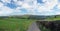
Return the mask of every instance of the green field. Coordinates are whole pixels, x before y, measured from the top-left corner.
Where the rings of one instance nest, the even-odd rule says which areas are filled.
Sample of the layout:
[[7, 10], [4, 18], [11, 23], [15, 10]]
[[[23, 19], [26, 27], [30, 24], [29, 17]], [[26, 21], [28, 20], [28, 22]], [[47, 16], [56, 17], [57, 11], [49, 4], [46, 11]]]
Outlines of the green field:
[[[22, 18], [18, 16], [18, 17], [8, 17], [8, 18], [4, 18], [2, 17], [0, 18], [0, 31], [27, 31], [27, 30], [31, 23], [32, 24], [34, 22], [39, 20], [35, 20], [38, 19], [37, 17], [36, 19], [28, 19], [29, 16], [22, 16]], [[56, 17], [56, 18], [52, 17], [50, 18], [49, 16], [48, 18], [45, 19], [46, 21], [56, 21], [56, 20], [60, 20], [60, 17]], [[47, 29], [43, 27], [42, 26], [40, 27], [42, 31], [48, 31], [49, 29]], [[32, 18], [34, 18], [32, 17]], [[44, 19], [43, 19], [44, 20]]]
[[25, 31], [29, 28], [28, 27], [34, 20], [23, 19], [11, 18], [6, 18], [4, 19], [0, 19], [0, 31]]

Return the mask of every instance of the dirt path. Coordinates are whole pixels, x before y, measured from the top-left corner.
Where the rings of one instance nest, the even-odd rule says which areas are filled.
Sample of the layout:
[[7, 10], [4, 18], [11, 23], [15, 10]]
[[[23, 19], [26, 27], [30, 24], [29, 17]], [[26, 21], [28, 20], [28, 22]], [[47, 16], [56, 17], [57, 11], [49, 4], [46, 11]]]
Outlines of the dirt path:
[[29, 27], [27, 31], [40, 31], [40, 30], [37, 26], [35, 21], [34, 23], [32, 23]]

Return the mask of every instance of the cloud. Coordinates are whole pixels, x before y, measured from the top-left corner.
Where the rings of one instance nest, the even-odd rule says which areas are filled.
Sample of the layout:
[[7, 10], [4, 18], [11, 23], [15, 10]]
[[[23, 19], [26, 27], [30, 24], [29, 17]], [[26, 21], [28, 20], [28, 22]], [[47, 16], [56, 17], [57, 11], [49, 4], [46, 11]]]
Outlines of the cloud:
[[[38, 2], [37, 0], [1, 0], [2, 2], [0, 2], [0, 8], [1, 10], [0, 10], [0, 13], [1, 15], [14, 15], [14, 14], [33, 14], [33, 15], [57, 15], [57, 14], [60, 14], [59, 10], [60, 10], [60, 4], [59, 3], [58, 0], [42, 0], [41, 2]], [[41, 4], [41, 2], [44, 2]], [[7, 3], [9, 3], [9, 5]], [[12, 4], [12, 5], [11, 5]], [[10, 5], [10, 6], [9, 5]]]
[[0, 16], [3, 16], [8, 15], [13, 12], [12, 9], [9, 8], [5, 6], [1, 6], [0, 9]]
[[11, 0], [0, 0], [4, 3], [10, 3]]
[[[7, 16], [12, 14], [12, 13], [16, 12], [20, 12], [20, 10], [18, 8], [14, 9], [12, 9], [6, 6], [2, 3], [0, 1], [0, 16]], [[17, 13], [17, 14], [18, 14], [19, 13]], [[13, 15], [14, 15], [15, 14], [13, 14]]]
[[60, 9], [60, 2], [57, 6], [58, 9]]
[[0, 2], [0, 6], [1, 8], [4, 4]]

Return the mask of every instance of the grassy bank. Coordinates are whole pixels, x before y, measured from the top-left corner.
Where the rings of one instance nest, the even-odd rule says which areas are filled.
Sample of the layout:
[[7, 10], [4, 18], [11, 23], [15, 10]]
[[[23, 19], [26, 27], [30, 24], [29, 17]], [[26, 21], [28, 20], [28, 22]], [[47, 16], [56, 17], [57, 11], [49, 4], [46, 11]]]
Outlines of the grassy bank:
[[12, 18], [9, 18], [5, 19], [0, 19], [0, 31], [26, 31], [27, 30], [29, 25], [33, 22], [33, 20], [23, 19]]

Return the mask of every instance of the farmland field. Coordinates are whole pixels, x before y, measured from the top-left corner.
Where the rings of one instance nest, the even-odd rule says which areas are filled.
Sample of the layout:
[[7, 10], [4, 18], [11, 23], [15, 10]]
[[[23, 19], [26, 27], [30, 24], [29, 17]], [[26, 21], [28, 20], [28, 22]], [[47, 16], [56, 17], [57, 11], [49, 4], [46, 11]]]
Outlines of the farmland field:
[[11, 18], [7, 18], [3, 19], [0, 19], [0, 31], [26, 31], [27, 30], [29, 25], [33, 22], [33, 20], [23, 19]]
[[[41, 20], [40, 19], [41, 19], [40, 17], [39, 20], [37, 19], [39, 18], [33, 17], [35, 18], [32, 17], [34, 16], [30, 17], [31, 19], [27, 19], [29, 18], [29, 16], [21, 16], [23, 17], [19, 16], [15, 17], [17, 16], [13, 17], [4, 18], [6, 17], [0, 17], [0, 31], [27, 31], [27, 30], [30, 25], [31, 24], [36, 21], [40, 21], [43, 21]], [[54, 18], [55, 17], [51, 18], [49, 17], [45, 19], [42, 18], [43, 20], [49, 21], [53, 21], [60, 20], [60, 16], [58, 19], [58, 17]], [[42, 27], [42, 24], [40, 28], [39, 26], [40, 30], [44, 31], [48, 31], [49, 29], [44, 28], [46, 27]]]

